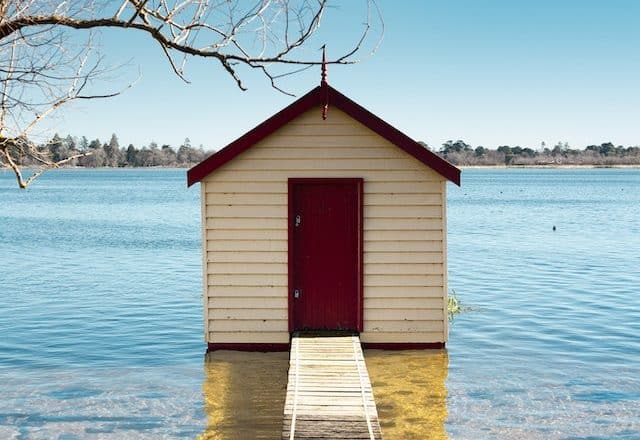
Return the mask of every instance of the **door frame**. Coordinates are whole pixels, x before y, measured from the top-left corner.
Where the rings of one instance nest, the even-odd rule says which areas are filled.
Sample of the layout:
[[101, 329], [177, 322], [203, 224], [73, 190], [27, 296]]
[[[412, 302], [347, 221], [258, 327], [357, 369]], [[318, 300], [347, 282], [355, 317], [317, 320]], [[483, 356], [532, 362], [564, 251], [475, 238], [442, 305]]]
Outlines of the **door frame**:
[[364, 239], [363, 229], [364, 217], [363, 213], [364, 209], [363, 201], [364, 197], [363, 188], [363, 178], [288, 178], [288, 261], [288, 286], [287, 290], [288, 300], [288, 325], [289, 333], [294, 332], [294, 299], [293, 295], [294, 283], [294, 227], [293, 225], [295, 216], [294, 207], [294, 190], [296, 186], [315, 184], [350, 184], [356, 188], [357, 200], [358, 205], [357, 210], [357, 246], [358, 246], [356, 267], [357, 273], [357, 315], [356, 320], [358, 333], [363, 331], [363, 305], [364, 301], [363, 274], [363, 259]]

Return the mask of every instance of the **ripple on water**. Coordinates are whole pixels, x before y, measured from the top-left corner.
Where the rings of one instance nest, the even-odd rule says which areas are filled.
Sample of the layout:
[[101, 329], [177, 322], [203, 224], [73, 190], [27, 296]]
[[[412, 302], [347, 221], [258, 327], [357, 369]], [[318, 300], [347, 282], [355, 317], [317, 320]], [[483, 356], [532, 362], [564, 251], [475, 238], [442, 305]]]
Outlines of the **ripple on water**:
[[[451, 329], [449, 348], [450, 370], [447, 383], [449, 416], [446, 429], [455, 438], [542, 438], [546, 439], [640, 437], [640, 340], [636, 337], [640, 318], [640, 275], [637, 269], [640, 265], [640, 237], [633, 233], [640, 221], [640, 191], [613, 192], [612, 187], [622, 183], [630, 189], [640, 189], [640, 173], [636, 170], [609, 170], [554, 172], [526, 170], [502, 173], [465, 172], [465, 196], [456, 188], [451, 187], [449, 215], [449, 282], [463, 302], [481, 310], [459, 316]], [[490, 229], [491, 240], [480, 238], [467, 232], [478, 229]], [[504, 203], [504, 208], [496, 210], [494, 205]], [[557, 225], [558, 231], [551, 232], [551, 225]]]
[[287, 375], [289, 360], [289, 353], [251, 353], [219, 351], [207, 355], [205, 361], [205, 380], [203, 386], [205, 406], [208, 422], [207, 427], [198, 438], [199, 440], [255, 438], [280, 438], [282, 431], [282, 425], [287, 385]]
[[380, 424], [385, 438], [412, 439], [441, 439], [447, 438], [445, 424], [447, 418], [446, 391], [445, 383], [448, 371], [448, 356], [446, 350], [410, 351], [397, 351], [365, 350], [365, 360], [370, 378], [377, 407]]
[[[228, 438], [254, 438], [257, 431], [277, 437], [286, 377], [286, 358], [221, 355], [203, 361], [199, 191], [184, 189], [184, 170], [59, 171], [44, 176], [30, 191], [16, 191], [12, 177], [0, 171], [0, 260], [12, 263], [1, 273], [0, 342], [0, 438]], [[535, 439], [640, 439], [640, 172], [636, 170], [464, 170], [463, 188], [448, 187], [448, 228], [449, 284], [473, 311], [459, 315], [451, 327], [448, 352], [366, 352], [366, 357], [386, 438]], [[261, 413], [253, 425], [241, 425]]]

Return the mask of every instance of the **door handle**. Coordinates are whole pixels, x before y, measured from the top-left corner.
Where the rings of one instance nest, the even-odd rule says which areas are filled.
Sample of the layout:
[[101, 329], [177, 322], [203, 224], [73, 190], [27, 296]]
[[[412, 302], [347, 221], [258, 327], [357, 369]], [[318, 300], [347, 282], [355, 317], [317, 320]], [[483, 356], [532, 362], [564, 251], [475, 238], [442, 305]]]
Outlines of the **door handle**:
[[302, 293], [300, 289], [294, 289], [294, 298], [299, 298], [301, 294]]

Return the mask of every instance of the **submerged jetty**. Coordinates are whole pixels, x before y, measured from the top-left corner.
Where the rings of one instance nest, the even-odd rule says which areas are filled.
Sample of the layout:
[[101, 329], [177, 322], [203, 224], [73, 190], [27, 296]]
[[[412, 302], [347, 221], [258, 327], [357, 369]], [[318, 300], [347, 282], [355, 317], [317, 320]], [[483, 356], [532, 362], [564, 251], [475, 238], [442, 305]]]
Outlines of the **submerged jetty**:
[[282, 433], [282, 440], [305, 439], [381, 439], [382, 435], [370, 381], [366, 367], [359, 336], [319, 336], [297, 333], [292, 336], [289, 372]]

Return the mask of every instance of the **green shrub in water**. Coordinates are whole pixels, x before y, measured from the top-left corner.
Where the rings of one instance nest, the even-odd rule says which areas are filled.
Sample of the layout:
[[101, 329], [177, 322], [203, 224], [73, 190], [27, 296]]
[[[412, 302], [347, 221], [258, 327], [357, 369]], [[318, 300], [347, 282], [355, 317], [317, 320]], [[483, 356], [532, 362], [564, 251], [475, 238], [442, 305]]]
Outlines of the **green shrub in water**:
[[448, 296], [448, 302], [447, 306], [448, 318], [450, 322], [454, 319], [455, 315], [462, 312], [464, 309], [455, 291], [456, 290], [452, 290]]

